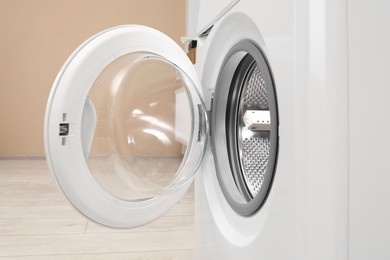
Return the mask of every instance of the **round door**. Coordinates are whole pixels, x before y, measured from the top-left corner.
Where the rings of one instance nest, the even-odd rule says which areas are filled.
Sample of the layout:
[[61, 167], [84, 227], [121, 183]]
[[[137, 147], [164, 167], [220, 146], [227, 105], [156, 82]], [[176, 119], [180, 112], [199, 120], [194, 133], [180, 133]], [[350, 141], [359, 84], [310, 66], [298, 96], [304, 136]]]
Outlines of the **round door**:
[[202, 98], [200, 84], [194, 68], [186, 55], [177, 44], [165, 35], [153, 29], [141, 26], [121, 26], [99, 33], [84, 43], [72, 54], [59, 73], [52, 89], [46, 109], [45, 122], [45, 150], [49, 167], [62, 191], [75, 208], [93, 221], [112, 227], [133, 227], [145, 224], [161, 216], [177, 202], [191, 184], [194, 175], [201, 162], [206, 145], [207, 131], [207, 120]]

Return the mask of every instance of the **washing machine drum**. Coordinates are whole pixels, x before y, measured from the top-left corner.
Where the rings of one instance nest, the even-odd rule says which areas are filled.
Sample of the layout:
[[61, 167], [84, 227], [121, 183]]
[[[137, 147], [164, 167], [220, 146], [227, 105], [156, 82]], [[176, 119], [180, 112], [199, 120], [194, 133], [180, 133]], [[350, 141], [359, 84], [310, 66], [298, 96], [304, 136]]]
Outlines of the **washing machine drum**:
[[272, 183], [276, 164], [278, 148], [278, 115], [276, 94], [270, 68], [264, 54], [260, 48], [252, 43], [243, 41], [232, 47], [222, 67], [215, 91], [212, 113], [212, 143], [218, 179], [224, 195], [232, 208], [238, 213], [246, 216], [256, 213], [264, 203], [269, 193]]
[[[113, 227], [133, 227], [145, 224], [159, 217], [176, 203], [191, 184], [194, 175], [201, 163], [207, 144], [209, 123], [203, 100], [202, 89], [193, 66], [181, 49], [170, 38], [155, 30], [141, 26], [121, 26], [99, 33], [84, 43], [72, 54], [59, 73], [51, 91], [45, 115], [45, 150], [49, 168], [67, 199], [83, 214], [96, 222]], [[227, 157], [216, 159], [228, 161], [234, 186], [241, 195], [240, 199], [229, 199], [238, 212], [243, 205], [265, 198], [272, 179], [273, 168], [269, 166], [270, 154], [276, 153], [273, 148], [273, 120], [277, 119], [270, 111], [267, 83], [273, 89], [271, 78], [263, 77], [261, 67], [253, 55], [245, 55], [234, 74], [236, 85], [232, 84], [224, 106], [218, 105], [214, 111], [224, 111], [224, 116], [214, 121], [218, 124], [224, 121], [222, 126], [215, 127], [215, 131], [226, 127], [225, 148], [217, 139], [212, 143], [227, 152]], [[221, 176], [221, 186], [226, 191], [230, 181]], [[256, 211], [252, 209], [240, 213], [250, 214]], [[226, 192], [227, 197], [232, 196]]]

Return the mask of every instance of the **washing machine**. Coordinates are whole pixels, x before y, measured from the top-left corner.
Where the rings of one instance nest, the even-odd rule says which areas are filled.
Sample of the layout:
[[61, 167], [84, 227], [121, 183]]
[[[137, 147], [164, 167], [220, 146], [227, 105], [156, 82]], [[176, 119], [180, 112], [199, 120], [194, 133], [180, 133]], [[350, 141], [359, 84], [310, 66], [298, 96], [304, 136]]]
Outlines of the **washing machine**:
[[[384, 221], [372, 224], [373, 216], [356, 213], [365, 211], [358, 202], [361, 189], [371, 190], [350, 174], [350, 168], [356, 169], [357, 176], [362, 176], [359, 166], [373, 163], [350, 158], [350, 147], [358, 143], [351, 135], [352, 126], [357, 125], [355, 135], [366, 133], [359, 123], [362, 106], [351, 106], [350, 101], [361, 101], [361, 94], [351, 95], [350, 80], [362, 74], [352, 69], [351, 56], [357, 57], [359, 48], [351, 48], [351, 21], [357, 21], [365, 9], [347, 1], [277, 0], [273, 1], [219, 0], [217, 1], [188, 1], [188, 32], [185, 38], [193, 63], [176, 43], [160, 32], [140, 25], [129, 25], [112, 28], [97, 34], [81, 45], [66, 62], [55, 80], [47, 105], [45, 119], [45, 150], [49, 168], [63, 193], [72, 205], [86, 217], [100, 224], [116, 228], [131, 228], [147, 224], [163, 215], [181, 198], [191, 184], [195, 181], [195, 209], [197, 241], [195, 252], [197, 259], [347, 259], [351, 256], [355, 259], [375, 251], [380, 256], [388, 256], [385, 248], [362, 250], [360, 246], [366, 239], [350, 239], [366, 223], [388, 229]], [[390, 211], [371, 207], [387, 217]], [[379, 179], [385, 181], [390, 178], [382, 174]], [[380, 234], [379, 241], [385, 241], [385, 235]], [[389, 196], [381, 196], [379, 200], [386, 201]], [[351, 216], [362, 221], [351, 222]]]
[[[197, 66], [204, 90], [211, 98], [211, 149], [207, 151], [202, 168], [202, 173], [196, 177], [196, 215], [198, 250], [197, 259], [348, 259], [348, 92], [346, 6], [346, 1], [256, 1], [239, 1], [214, 23], [207, 35], [201, 36], [197, 44], [198, 52]], [[255, 111], [269, 111], [271, 120], [270, 137], [264, 137], [264, 131], [253, 130], [245, 124], [247, 111], [251, 111], [253, 105]], [[241, 54], [253, 57], [255, 61], [253, 71], [245, 67], [245, 59], [237, 56]], [[257, 52], [261, 52], [269, 70], [257, 56]], [[264, 79], [269, 72], [272, 79], [271, 83]], [[247, 44], [255, 46], [255, 51], [245, 48]], [[258, 102], [258, 107], [252, 104], [253, 99]], [[268, 148], [268, 142], [277, 146]], [[273, 131], [277, 136], [272, 140]], [[200, 20], [199, 24], [208, 24]]]

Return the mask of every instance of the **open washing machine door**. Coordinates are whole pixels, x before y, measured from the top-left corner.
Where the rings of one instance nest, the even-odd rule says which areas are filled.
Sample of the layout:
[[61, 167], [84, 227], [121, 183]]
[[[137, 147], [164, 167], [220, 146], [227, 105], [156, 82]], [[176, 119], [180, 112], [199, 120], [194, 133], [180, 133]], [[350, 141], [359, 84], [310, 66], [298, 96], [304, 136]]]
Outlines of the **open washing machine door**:
[[165, 35], [153, 29], [141, 26], [121, 26], [99, 33], [84, 43], [72, 54], [59, 73], [51, 91], [46, 110], [44, 134], [46, 156], [50, 169], [63, 193], [75, 208], [91, 220], [107, 226], [122, 228], [134, 227], [148, 223], [161, 216], [177, 202], [189, 187], [202, 159], [207, 141], [207, 118], [202, 98], [200, 83], [194, 68], [186, 55], [176, 43]]

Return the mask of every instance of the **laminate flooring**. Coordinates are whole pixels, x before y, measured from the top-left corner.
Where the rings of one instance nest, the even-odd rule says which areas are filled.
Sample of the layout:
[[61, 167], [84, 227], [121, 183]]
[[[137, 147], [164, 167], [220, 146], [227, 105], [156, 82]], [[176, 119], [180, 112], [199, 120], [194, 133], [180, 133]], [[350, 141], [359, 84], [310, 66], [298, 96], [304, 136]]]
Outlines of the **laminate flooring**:
[[66, 200], [57, 187], [48, 170], [44, 159], [1, 159], [0, 164], [0, 259], [51, 259], [55, 260], [70, 259], [130, 259], [194, 259], [194, 198], [193, 187], [189, 190], [179, 203], [164, 216], [156, 221], [145, 226], [133, 229], [113, 229], [104, 227], [89, 221], [78, 213]]

